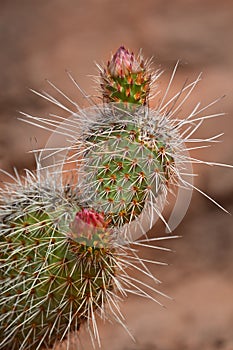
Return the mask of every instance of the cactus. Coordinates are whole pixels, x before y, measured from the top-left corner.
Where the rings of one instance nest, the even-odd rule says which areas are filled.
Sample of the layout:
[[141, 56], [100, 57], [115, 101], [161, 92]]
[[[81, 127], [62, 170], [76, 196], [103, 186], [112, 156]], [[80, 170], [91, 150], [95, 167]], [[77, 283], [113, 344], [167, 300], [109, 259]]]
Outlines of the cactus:
[[[121, 296], [125, 297], [130, 292], [157, 301], [152, 293], [165, 295], [152, 286], [140, 280], [140, 273], [154, 282], [158, 282], [135, 250], [138, 246], [167, 250], [166, 248], [153, 245], [153, 241], [174, 238], [170, 236], [134, 240], [145, 233], [153, 226], [157, 216], [168, 226], [161, 213], [168, 191], [196, 188], [187, 179], [187, 164], [197, 160], [189, 157], [185, 145], [203, 120], [217, 115], [195, 117], [206, 108], [198, 110], [199, 104], [185, 120], [172, 118], [187, 98], [199, 80], [186, 86], [168, 102], [164, 103], [168, 89], [158, 106], [153, 109], [149, 107], [150, 89], [159, 75], [151, 71], [149, 63], [144, 61], [141, 55], [136, 56], [121, 46], [104, 68], [99, 66], [101, 90], [103, 105], [93, 105], [88, 109], [71, 111], [55, 98], [47, 94], [38, 94], [70, 113], [70, 119], [51, 115], [51, 119], [34, 117], [23, 113], [27, 122], [55, 131], [54, 135], [61, 135], [61, 149], [50, 150], [53, 163], [43, 174], [43, 151], [39, 160], [37, 174], [27, 172], [23, 182], [17, 175], [13, 184], [6, 184], [0, 195], [0, 283], [1, 287], [0, 308], [0, 350], [37, 350], [54, 347], [56, 343], [67, 338], [71, 332], [77, 332], [82, 325], [86, 325], [90, 335], [99, 341], [96, 319], [97, 314], [104, 319], [113, 318], [125, 327], [118, 303]], [[69, 163], [73, 165], [74, 183], [68, 183], [67, 175]], [[128, 272], [127, 267], [136, 269], [138, 277], [132, 277]], [[185, 91], [185, 96], [177, 108], [174, 103]], [[67, 97], [68, 101], [77, 108], [77, 104]], [[65, 98], [64, 93], [51, 84]], [[146, 260], [147, 262], [164, 264], [159, 262]], [[46, 159], [50, 158], [45, 148]], [[216, 137], [207, 140], [212, 143]]]
[[82, 323], [94, 321], [93, 311], [102, 310], [108, 293], [113, 292], [113, 279], [115, 274], [117, 254], [109, 231], [102, 215], [86, 209], [81, 210], [73, 199], [69, 198], [60, 190], [51, 190], [55, 186], [50, 182], [49, 187], [42, 181], [35, 183], [35, 178], [28, 175], [25, 184], [9, 185], [7, 190], [2, 190], [0, 211], [1, 219], [1, 231], [0, 240], [1, 262], [0, 278], [1, 290], [0, 304], [1, 314], [0, 337], [0, 348], [6, 350], [26, 349], [30, 350], [39, 349], [43, 346], [52, 347], [55, 342], [65, 338], [70, 331], [77, 331]]

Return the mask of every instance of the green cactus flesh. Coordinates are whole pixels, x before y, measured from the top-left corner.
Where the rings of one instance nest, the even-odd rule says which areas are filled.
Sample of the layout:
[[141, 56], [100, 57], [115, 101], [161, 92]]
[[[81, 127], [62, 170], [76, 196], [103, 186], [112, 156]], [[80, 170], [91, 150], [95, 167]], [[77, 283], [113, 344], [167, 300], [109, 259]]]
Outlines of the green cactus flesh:
[[55, 342], [64, 338], [68, 332], [78, 330], [81, 324], [90, 317], [90, 313], [97, 309], [100, 309], [105, 298], [105, 290], [112, 290], [112, 278], [115, 272], [114, 256], [114, 250], [110, 248], [108, 234], [96, 232], [91, 242], [87, 240], [85, 233], [75, 240], [60, 233], [58, 227], [44, 210], [38, 210], [3, 222], [4, 232], [0, 237], [1, 255], [0, 283], [1, 287], [0, 307], [1, 311], [0, 350], [33, 350], [53, 346]]
[[107, 102], [125, 102], [134, 104], [143, 105], [146, 103], [146, 99], [148, 94], [149, 79], [143, 77], [143, 73], [133, 73], [129, 75], [124, 77], [109, 77], [105, 82], [102, 86], [103, 90], [103, 96]]
[[165, 184], [170, 177], [169, 168], [174, 159], [170, 156], [163, 157], [162, 150], [166, 147], [166, 143], [157, 141], [150, 144], [141, 136], [141, 132], [137, 125], [132, 123], [128, 123], [123, 126], [116, 123], [115, 126], [103, 129], [101, 134], [91, 137], [88, 141], [92, 143], [91, 149], [86, 156], [88, 162], [85, 170], [87, 173], [87, 181], [86, 186], [89, 193], [90, 203], [99, 210], [105, 212], [112, 224], [120, 226], [133, 220], [142, 212], [149, 191], [153, 191], [154, 195], [158, 195], [161, 184]]

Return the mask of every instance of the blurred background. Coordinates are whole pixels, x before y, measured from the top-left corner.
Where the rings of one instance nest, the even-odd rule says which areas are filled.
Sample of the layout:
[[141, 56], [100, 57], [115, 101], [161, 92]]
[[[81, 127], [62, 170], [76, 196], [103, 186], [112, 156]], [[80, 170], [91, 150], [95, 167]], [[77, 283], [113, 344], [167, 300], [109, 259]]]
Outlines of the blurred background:
[[[96, 89], [90, 76], [98, 74], [94, 62], [105, 63], [119, 46], [123, 45], [137, 53], [141, 47], [145, 57], [154, 57], [154, 67], [165, 70], [157, 86], [163, 92], [178, 58], [181, 62], [173, 84], [174, 91], [178, 91], [186, 80], [191, 81], [203, 71], [203, 79], [180, 112], [184, 115], [200, 100], [203, 106], [222, 96], [227, 96], [209, 109], [207, 113], [226, 112], [225, 116], [206, 122], [195, 136], [207, 137], [224, 132], [221, 142], [208, 149], [195, 152], [194, 156], [202, 159], [233, 164], [233, 44], [233, 0], [175, 0], [171, 1], [157, 0], [132, 1], [90, 0], [11, 1], [0, 0], [0, 168], [11, 172], [14, 166], [20, 171], [25, 168], [33, 169], [35, 165], [32, 155], [28, 153], [29, 149], [44, 147], [50, 133], [18, 121], [19, 111], [43, 116], [51, 112], [56, 113], [56, 108], [30, 92], [28, 88], [52, 91], [44, 79], [51, 81], [81, 106], [87, 106], [86, 102], [67, 76], [66, 70], [70, 70], [78, 83], [88, 94], [95, 95]], [[104, 350], [211, 350], [216, 349], [233, 350], [233, 278], [233, 220], [231, 215], [227, 215], [198, 193], [194, 193], [190, 208], [182, 223], [174, 232], [184, 237], [166, 245], [177, 252], [169, 253], [146, 252], [148, 258], [165, 260], [172, 266], [156, 268], [154, 272], [164, 282], [159, 289], [173, 297], [174, 301], [163, 300], [166, 310], [149, 301], [130, 296], [122, 305], [128, 327], [136, 339], [134, 344], [121, 327], [100, 323], [102, 345]], [[198, 166], [193, 170], [199, 174], [194, 184], [207, 193], [233, 214], [233, 174], [232, 169], [204, 166]], [[82, 333], [80, 349], [90, 350], [91, 346]], [[78, 349], [75, 339], [73, 349]], [[2, 173], [1, 181], [7, 177]]]

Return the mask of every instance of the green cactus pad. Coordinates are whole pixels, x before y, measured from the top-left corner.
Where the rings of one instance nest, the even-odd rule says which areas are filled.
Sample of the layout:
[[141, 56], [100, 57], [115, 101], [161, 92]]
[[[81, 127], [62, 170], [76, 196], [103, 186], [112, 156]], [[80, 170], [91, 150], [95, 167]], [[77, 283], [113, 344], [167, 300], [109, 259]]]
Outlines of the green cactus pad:
[[[86, 176], [86, 187], [85, 196], [89, 198], [89, 202], [94, 208], [104, 212], [109, 220], [115, 225], [120, 226], [132, 221], [141, 213], [144, 207], [149, 191], [153, 191], [154, 195], [158, 194], [161, 184], [165, 184], [170, 175], [168, 171], [168, 163], [173, 161], [172, 157], [163, 157], [162, 150], [167, 146], [163, 141], [149, 142], [142, 133], [142, 131], [136, 123], [130, 122], [124, 122], [120, 119], [116, 119], [115, 123], [107, 128], [107, 126], [94, 136], [88, 139], [90, 151], [86, 154], [87, 164], [85, 168]], [[127, 113], [123, 110], [121, 114]]]

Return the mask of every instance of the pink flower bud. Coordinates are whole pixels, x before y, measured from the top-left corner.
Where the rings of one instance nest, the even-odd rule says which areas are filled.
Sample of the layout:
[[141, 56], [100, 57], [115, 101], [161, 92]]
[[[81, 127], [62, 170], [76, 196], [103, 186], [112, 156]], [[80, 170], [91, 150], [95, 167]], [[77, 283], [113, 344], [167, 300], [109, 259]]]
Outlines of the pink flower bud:
[[103, 214], [97, 212], [92, 209], [83, 209], [79, 212], [77, 212], [75, 219], [78, 222], [82, 222], [94, 227], [103, 228], [106, 226]]
[[107, 67], [109, 74], [113, 77], [123, 77], [128, 75], [132, 73], [138, 73], [143, 71], [144, 64], [142, 58], [139, 57], [136, 59], [133, 53], [131, 53], [122, 46], [121, 46], [112, 57], [110, 63], [109, 61]]
[[102, 214], [95, 211], [91, 209], [82, 209], [81, 211], [77, 212], [73, 222], [71, 223], [70, 228], [71, 230], [70, 237], [74, 239], [84, 237], [90, 240], [91, 240], [96, 233], [100, 233], [105, 231], [107, 224]]

